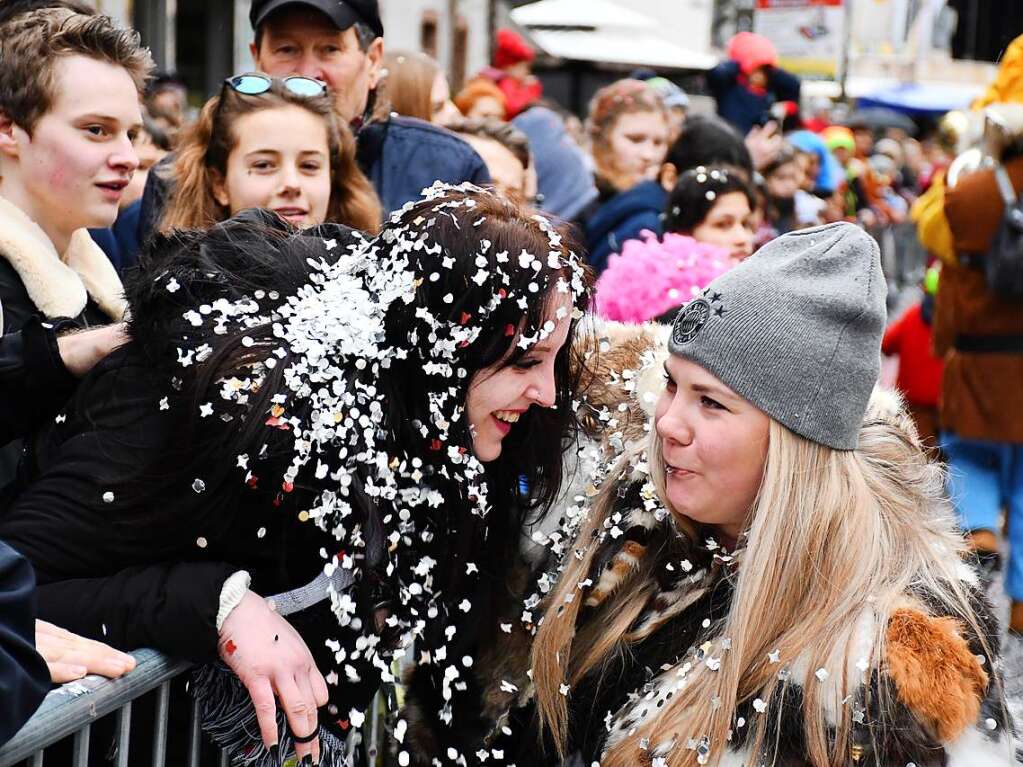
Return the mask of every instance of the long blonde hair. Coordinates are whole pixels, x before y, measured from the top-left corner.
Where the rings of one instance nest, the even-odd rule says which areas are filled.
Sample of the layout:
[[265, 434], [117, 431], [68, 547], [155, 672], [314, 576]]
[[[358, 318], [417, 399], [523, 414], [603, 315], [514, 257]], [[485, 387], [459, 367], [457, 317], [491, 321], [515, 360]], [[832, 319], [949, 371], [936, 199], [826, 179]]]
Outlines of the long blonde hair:
[[357, 164], [355, 142], [350, 130], [335, 114], [333, 100], [329, 94], [313, 97], [304, 97], [292, 93], [275, 78], [268, 92], [257, 95], [245, 95], [225, 87], [221, 95], [211, 98], [204, 106], [197, 121], [187, 130], [179, 146], [172, 172], [174, 188], [158, 228], [165, 233], [173, 229], [204, 229], [228, 218], [231, 212], [214, 198], [213, 189], [217, 175], [226, 176], [228, 158], [236, 145], [235, 125], [241, 117], [262, 110], [293, 106], [302, 108], [323, 119], [327, 127], [331, 183], [331, 192], [325, 221], [344, 224], [374, 234], [379, 231], [382, 216], [380, 203], [372, 186]]
[[[943, 492], [943, 472], [923, 453], [914, 429], [893, 394], [875, 394], [861, 428], [857, 450], [837, 451], [805, 439], [772, 420], [762, 483], [754, 503], [730, 609], [715, 635], [731, 640], [718, 672], [697, 665], [665, 706], [610, 746], [600, 762], [606, 767], [626, 767], [663, 753], [670, 767], [696, 767], [698, 754], [686, 742], [706, 738], [711, 750], [710, 764], [716, 764], [726, 748], [737, 705], [758, 697], [769, 704], [777, 694], [779, 668], [788, 665], [792, 682], [802, 686], [808, 762], [815, 767], [844, 763], [850, 747], [850, 707], [840, 704], [857, 687], [855, 664], [865, 630], [871, 638], [868, 661], [875, 667], [883, 656], [887, 619], [913, 588], [931, 592], [979, 637], [987, 657], [991, 656], [962, 576], [964, 545]], [[593, 567], [598, 535], [618, 499], [616, 482], [603, 488], [575, 541], [581, 556], [570, 556], [550, 597], [532, 649], [532, 668], [540, 721], [562, 751], [567, 739], [567, 704], [558, 687], [575, 683], [644, 637], [629, 632], [656, 588], [651, 563], [643, 563], [600, 611], [605, 620], [577, 623], [581, 600], [572, 598]], [[668, 508], [660, 440], [655, 429], [646, 448], [653, 485]], [[752, 754], [772, 748], [766, 716], [753, 723]], [[826, 717], [836, 717], [837, 735], [831, 742]], [[821, 667], [830, 672], [826, 684], [813, 677]], [[783, 666], [773, 664], [768, 656], [777, 650]], [[891, 710], [881, 701], [878, 711]], [[639, 750], [644, 738], [649, 750]]]
[[383, 97], [387, 99], [391, 110], [398, 114], [431, 122], [433, 117], [432, 96], [433, 84], [440, 70], [436, 61], [424, 53], [399, 51], [386, 53], [383, 62], [386, 75], [382, 83]]

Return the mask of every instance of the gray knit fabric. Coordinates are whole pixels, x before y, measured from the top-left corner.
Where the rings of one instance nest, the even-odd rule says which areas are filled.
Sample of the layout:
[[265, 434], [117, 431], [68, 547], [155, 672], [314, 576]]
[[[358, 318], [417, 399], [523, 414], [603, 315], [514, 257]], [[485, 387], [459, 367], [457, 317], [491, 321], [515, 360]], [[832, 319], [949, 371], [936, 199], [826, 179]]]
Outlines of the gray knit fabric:
[[748, 401], [797, 434], [834, 449], [849, 450], [857, 446], [859, 428], [880, 369], [880, 346], [886, 315], [886, 290], [877, 243], [859, 227], [844, 222], [784, 234], [714, 281], [679, 313], [672, 330], [668, 351], [699, 364]]

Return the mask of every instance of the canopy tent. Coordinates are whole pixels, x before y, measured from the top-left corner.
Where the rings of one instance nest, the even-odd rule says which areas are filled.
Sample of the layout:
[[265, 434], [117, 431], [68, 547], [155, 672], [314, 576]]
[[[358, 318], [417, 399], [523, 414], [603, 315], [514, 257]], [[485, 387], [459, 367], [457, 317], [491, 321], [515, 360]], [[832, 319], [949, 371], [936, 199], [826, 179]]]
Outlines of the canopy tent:
[[531, 39], [544, 53], [560, 59], [638, 67], [645, 66], [659, 69], [708, 70], [718, 63], [717, 57], [677, 45], [659, 33], [658, 23], [654, 19], [608, 0], [541, 0], [510, 11], [512, 20], [527, 31]]
[[959, 83], [920, 82], [902, 84], [862, 94], [858, 98], [858, 107], [885, 107], [913, 117], [939, 116], [947, 112], [968, 107], [971, 102], [983, 92], [985, 86]]

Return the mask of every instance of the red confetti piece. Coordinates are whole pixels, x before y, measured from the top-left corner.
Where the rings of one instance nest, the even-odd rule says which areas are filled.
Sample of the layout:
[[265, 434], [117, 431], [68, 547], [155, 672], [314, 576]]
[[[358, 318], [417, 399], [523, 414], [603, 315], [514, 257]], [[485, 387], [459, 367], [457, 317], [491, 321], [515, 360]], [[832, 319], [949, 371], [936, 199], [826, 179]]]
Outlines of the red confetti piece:
[[285, 493], [289, 493], [293, 492], [294, 488], [294, 484], [289, 481], [285, 481], [282, 485], [283, 490]]
[[507, 292], [504, 288], [500, 288], [498, 292], [499, 298], [503, 299], [507, 297]]
[[516, 329], [512, 324], [508, 324], [505, 330], [505, 334], [507, 337], [511, 337], [515, 335]]
[[229, 638], [225, 644], [225, 650], [228, 655], [232, 655], [237, 651], [237, 647], [233, 641]]
[[247, 481], [247, 485], [252, 489], [256, 489], [258, 484], [258, 477], [252, 474]]
[[460, 324], [464, 325], [468, 323], [471, 318], [471, 314], [462, 311], [460, 322]]
[[434, 439], [431, 443], [431, 450], [436, 451], [440, 451], [442, 446], [440, 439]]
[[342, 730], [348, 730], [350, 726], [349, 720], [345, 719], [340, 719], [336, 721], [338, 725]]
[[466, 348], [470, 345], [468, 341], [463, 341], [459, 344], [459, 348]]
[[282, 503], [283, 499], [283, 495], [280, 493], [278, 493], [272, 503], [273, 507], [280, 507]]

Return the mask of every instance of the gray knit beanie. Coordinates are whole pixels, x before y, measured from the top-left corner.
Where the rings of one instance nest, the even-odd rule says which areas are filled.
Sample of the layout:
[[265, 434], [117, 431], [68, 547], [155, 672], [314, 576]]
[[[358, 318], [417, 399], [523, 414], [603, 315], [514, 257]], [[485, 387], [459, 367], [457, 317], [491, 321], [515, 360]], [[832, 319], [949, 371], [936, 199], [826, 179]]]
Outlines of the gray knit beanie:
[[714, 281], [679, 313], [672, 330], [668, 351], [702, 366], [741, 396], [798, 435], [839, 450], [856, 449], [861, 422], [880, 369], [880, 347], [886, 315], [886, 283], [882, 274], [878, 244], [860, 228], [844, 222], [784, 234]]

